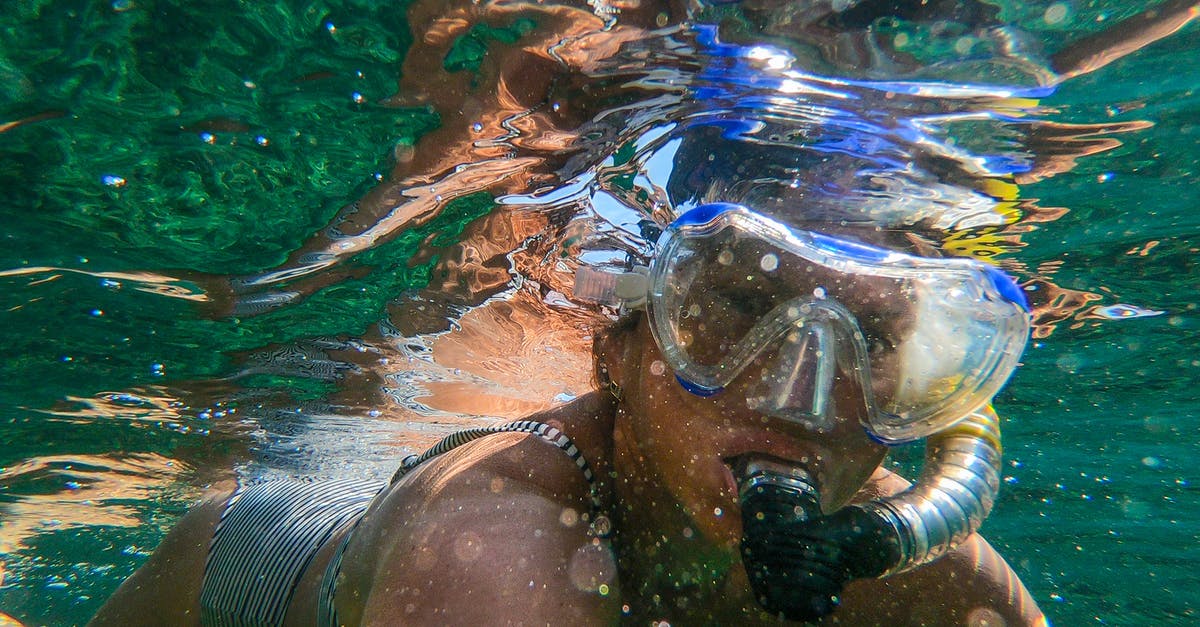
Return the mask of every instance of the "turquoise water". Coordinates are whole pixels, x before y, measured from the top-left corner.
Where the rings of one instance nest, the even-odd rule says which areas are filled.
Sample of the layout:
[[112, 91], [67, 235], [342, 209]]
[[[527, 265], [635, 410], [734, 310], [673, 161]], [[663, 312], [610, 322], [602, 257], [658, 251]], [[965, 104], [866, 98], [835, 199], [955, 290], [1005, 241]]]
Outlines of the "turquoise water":
[[[403, 8], [366, 2], [23, 2], [0, 18], [0, 125], [0, 155], [5, 244], [0, 250], [0, 611], [26, 624], [80, 625], [148, 554], [202, 486], [232, 473], [373, 472], [472, 416], [440, 382], [483, 391], [514, 415], [582, 392], [577, 376], [522, 390], [523, 373], [584, 363], [534, 347], [504, 357], [473, 357], [496, 371], [482, 374], [434, 350], [434, 338], [479, 328], [468, 312], [508, 299], [537, 316], [549, 310], [520, 304], [531, 293], [552, 306], [557, 278], [548, 270], [523, 270], [526, 282], [488, 281], [485, 269], [528, 266], [568, 248], [576, 224], [522, 228], [488, 193], [462, 193], [421, 223], [408, 226], [333, 269], [314, 271], [315, 285], [291, 283], [304, 297], [259, 313], [229, 280], [287, 266], [347, 206], [376, 186], [419, 137], [451, 122], [423, 103], [387, 102], [411, 42]], [[1040, 103], [1039, 117], [1054, 122], [1080, 124], [1151, 123], [1074, 138], [1046, 133], [1044, 152], [1101, 136], [1121, 142], [1045, 179], [1021, 184], [1020, 246], [1004, 246], [1004, 262], [1037, 293], [1042, 322], [1019, 371], [996, 403], [1005, 421], [1006, 474], [1000, 500], [984, 528], [1055, 624], [1193, 624], [1200, 609], [1200, 577], [1196, 573], [1200, 477], [1191, 462], [1200, 454], [1198, 287], [1200, 134], [1200, 29], [1194, 25], [1095, 72], [1069, 80]], [[1004, 19], [1019, 24], [1048, 50], [1134, 12], [1124, 5], [1001, 4]], [[462, 256], [473, 277], [451, 298], [432, 298], [468, 237], [490, 234], [507, 249]], [[472, 65], [472, 47], [522, 36], [516, 23], [510, 29], [478, 34], [457, 48], [456, 67]], [[958, 145], [1017, 142], [1002, 130], [1027, 130], [1019, 120], [984, 138], [948, 131]], [[401, 375], [383, 366], [403, 359], [419, 364]], [[947, 54], [931, 36], [924, 60]]]

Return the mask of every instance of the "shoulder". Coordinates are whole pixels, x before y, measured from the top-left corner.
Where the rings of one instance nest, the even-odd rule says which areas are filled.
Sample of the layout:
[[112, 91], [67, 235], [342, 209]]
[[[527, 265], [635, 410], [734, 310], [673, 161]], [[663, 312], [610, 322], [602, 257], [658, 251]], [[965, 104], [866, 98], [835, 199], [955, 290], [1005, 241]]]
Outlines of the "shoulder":
[[425, 463], [402, 480], [372, 507], [350, 541], [338, 586], [339, 616], [360, 613], [362, 623], [385, 622], [404, 616], [407, 622], [490, 623], [544, 618], [548, 621], [595, 622], [618, 615], [615, 563], [607, 544], [588, 535], [589, 487], [573, 460], [557, 447], [533, 434], [503, 433], [480, 438]]
[[89, 624], [94, 626], [113, 625], [127, 626], [172, 624], [177, 625], [197, 624], [199, 600], [210, 543], [217, 525], [236, 486], [232, 481], [223, 481], [213, 486], [204, 493], [202, 500], [191, 509], [167, 535], [147, 561], [117, 589]]
[[[849, 624], [969, 624], [1046, 625], [1046, 619], [1017, 575], [998, 552], [980, 534], [973, 534], [961, 545], [937, 561], [891, 577], [855, 581], [848, 585], [843, 596], [843, 605], [834, 616], [834, 621]], [[898, 475], [880, 468], [856, 500], [863, 500], [896, 493], [907, 488], [910, 483]]]
[[949, 554], [934, 562], [888, 578], [855, 581], [848, 585], [843, 596], [843, 606], [834, 616], [847, 624], [863, 625], [884, 624], [950, 624], [1047, 625], [1046, 619], [1025, 587], [1003, 558], [980, 535], [975, 534]]

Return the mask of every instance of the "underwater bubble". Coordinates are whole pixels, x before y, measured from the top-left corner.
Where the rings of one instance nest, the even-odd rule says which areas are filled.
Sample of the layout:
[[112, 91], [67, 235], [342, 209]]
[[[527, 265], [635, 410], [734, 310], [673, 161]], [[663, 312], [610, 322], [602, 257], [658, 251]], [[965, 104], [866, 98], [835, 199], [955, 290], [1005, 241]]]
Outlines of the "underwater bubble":
[[1124, 319], [1159, 316], [1165, 313], [1165, 311], [1147, 309], [1124, 303], [1119, 303], [1112, 305], [1098, 308], [1094, 311], [1098, 315], [1110, 319]]
[[125, 187], [127, 180], [120, 176], [111, 174], [106, 174], [101, 177], [101, 181], [105, 186], [114, 187]]
[[1159, 458], [1152, 456], [1146, 456], [1141, 459], [1141, 463], [1145, 466], [1149, 468], [1158, 468], [1162, 466], [1162, 462]]
[[471, 126], [472, 130], [477, 133], [482, 131], [483, 127], [482, 123], [478, 122], [474, 122]]
[[112, 11], [119, 13], [127, 11], [134, 8], [135, 6], [132, 0], [114, 0], [111, 4]]
[[979, 607], [971, 610], [968, 615], [966, 622], [971, 627], [1002, 627], [1007, 624], [1003, 617], [997, 612], [991, 608]]
[[1048, 24], [1057, 24], [1063, 22], [1067, 17], [1069, 12], [1069, 8], [1067, 4], [1063, 2], [1058, 2], [1049, 6], [1045, 11], [1043, 17], [1044, 21]]
[[1056, 364], [1058, 368], [1064, 372], [1070, 373], [1074, 373], [1085, 366], [1085, 359], [1080, 354], [1065, 353], [1056, 358]]
[[268, 138], [262, 135], [255, 136], [255, 141], [257, 145], [264, 147], [269, 146], [270, 142]]
[[762, 256], [759, 264], [761, 269], [766, 272], [772, 272], [778, 268], [779, 260], [777, 256], [771, 252]]
[[352, 92], [351, 97], [352, 101], [357, 104], [361, 104], [365, 101], [365, 97], [361, 93], [357, 92]]
[[483, 540], [478, 534], [469, 531], [463, 533], [455, 539], [453, 546], [453, 553], [461, 562], [473, 562], [479, 559], [483, 553]]
[[154, 408], [154, 403], [148, 399], [133, 394], [123, 393], [104, 394], [101, 398], [111, 403], [122, 407], [135, 408]]
[[208, 144], [214, 144], [216, 137], [211, 133], [207, 132], [203, 132], [199, 134], [200, 140]]
[[1106, 183], [1112, 180], [1115, 176], [1114, 172], [1105, 172], [1097, 175], [1097, 182], [1102, 183]]

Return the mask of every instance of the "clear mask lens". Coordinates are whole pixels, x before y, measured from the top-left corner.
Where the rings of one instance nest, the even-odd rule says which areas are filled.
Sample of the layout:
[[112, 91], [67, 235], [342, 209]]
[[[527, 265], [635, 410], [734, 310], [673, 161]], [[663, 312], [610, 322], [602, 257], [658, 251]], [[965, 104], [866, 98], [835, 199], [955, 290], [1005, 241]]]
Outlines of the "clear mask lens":
[[748, 369], [747, 402], [754, 410], [825, 429], [833, 419], [835, 382], [852, 382], [867, 398], [866, 427], [884, 441], [907, 441], [941, 430], [988, 401], [1010, 375], [1028, 335], [1027, 313], [997, 287], [995, 273], [970, 260], [919, 258], [806, 231], [792, 230], [735, 205], [708, 205], [688, 213], [666, 230], [650, 272], [649, 308], [655, 337], [676, 374], [693, 388], [718, 391]]

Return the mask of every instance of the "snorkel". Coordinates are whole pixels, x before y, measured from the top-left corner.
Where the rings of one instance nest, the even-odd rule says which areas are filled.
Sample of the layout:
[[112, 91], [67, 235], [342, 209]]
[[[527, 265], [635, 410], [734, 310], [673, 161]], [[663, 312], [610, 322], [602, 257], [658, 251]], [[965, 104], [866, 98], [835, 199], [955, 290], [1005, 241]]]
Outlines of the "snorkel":
[[765, 610], [791, 620], [814, 621], [836, 609], [842, 589], [851, 579], [883, 577], [903, 572], [937, 559], [955, 548], [977, 530], [990, 511], [998, 491], [1001, 457], [999, 418], [989, 406], [928, 439], [923, 470], [917, 482], [903, 493], [841, 508], [829, 515], [821, 515], [818, 490], [805, 471], [773, 460], [749, 459], [735, 468], [743, 519], [742, 558], [756, 597]]

